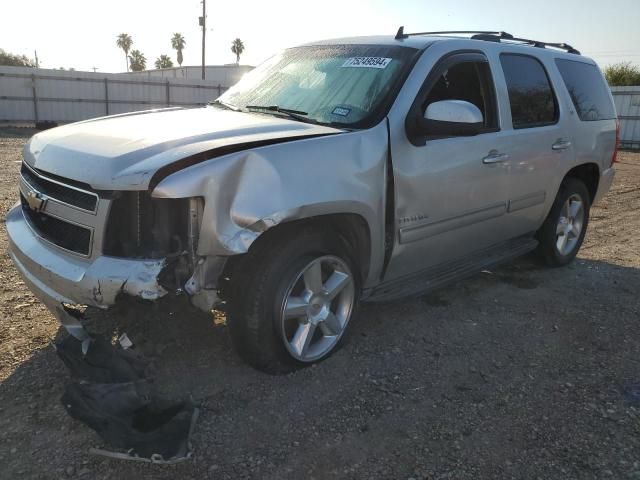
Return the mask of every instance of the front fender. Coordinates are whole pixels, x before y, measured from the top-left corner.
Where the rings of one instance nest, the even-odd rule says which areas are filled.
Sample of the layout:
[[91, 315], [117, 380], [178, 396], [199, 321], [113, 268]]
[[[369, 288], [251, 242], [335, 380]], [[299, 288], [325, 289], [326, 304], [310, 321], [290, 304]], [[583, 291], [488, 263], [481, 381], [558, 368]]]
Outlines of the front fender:
[[214, 255], [225, 256], [245, 253], [251, 245], [263, 232], [281, 223], [322, 215], [348, 213], [360, 215], [368, 223], [371, 239], [370, 279], [377, 278], [381, 270], [384, 254], [384, 227], [387, 145], [386, 125], [382, 123], [368, 130], [295, 141], [252, 149], [209, 160], [170, 175], [159, 183], [151, 194], [158, 198], [170, 198], [203, 197], [205, 201], [197, 253], [204, 256]]

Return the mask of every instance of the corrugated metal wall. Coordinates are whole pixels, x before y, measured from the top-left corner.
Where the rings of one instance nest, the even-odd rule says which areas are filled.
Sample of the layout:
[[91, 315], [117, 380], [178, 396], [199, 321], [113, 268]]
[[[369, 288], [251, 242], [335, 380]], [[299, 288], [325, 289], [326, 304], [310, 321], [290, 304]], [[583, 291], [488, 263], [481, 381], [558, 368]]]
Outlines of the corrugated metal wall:
[[[244, 74], [252, 70], [255, 67], [244, 65], [210, 65], [205, 67], [206, 80], [212, 82], [216, 85], [218, 84], [230, 86], [238, 82]], [[201, 79], [201, 66], [184, 66], [182, 67], [174, 67], [163, 69], [155, 69], [138, 72], [129, 72], [128, 75], [138, 78], [145, 77], [143, 78], [152, 79], [157, 77], [172, 78], [182, 78]]]
[[621, 125], [621, 144], [622, 148], [640, 149], [640, 86], [633, 86], [629, 87], [611, 87], [618, 117]]
[[171, 106], [195, 106], [205, 104], [215, 99], [228, 87], [216, 85], [212, 82], [185, 78], [159, 78], [155, 79], [137, 78], [124, 74], [112, 74], [12, 67], [0, 66], [0, 122], [34, 122], [39, 121], [72, 122], [106, 115]]
[[[171, 106], [194, 106], [206, 104], [219, 96], [229, 86], [221, 86], [214, 81], [185, 78], [141, 78], [126, 74], [109, 74], [0, 66], [0, 122], [34, 122], [39, 121], [72, 122], [106, 115]], [[640, 149], [640, 87], [611, 87], [621, 127], [622, 147]]]

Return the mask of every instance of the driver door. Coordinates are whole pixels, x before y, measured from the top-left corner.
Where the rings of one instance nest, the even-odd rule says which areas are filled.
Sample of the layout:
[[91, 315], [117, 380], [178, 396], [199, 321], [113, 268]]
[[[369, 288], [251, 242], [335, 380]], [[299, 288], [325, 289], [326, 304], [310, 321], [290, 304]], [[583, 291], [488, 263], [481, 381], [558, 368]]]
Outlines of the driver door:
[[[394, 171], [396, 216], [396, 240], [384, 281], [393, 280], [439, 265], [445, 266], [464, 256], [511, 238], [512, 233], [507, 220], [509, 157], [508, 144], [500, 130], [495, 89], [489, 61], [483, 53], [460, 53], [447, 56], [440, 60], [428, 75], [407, 119], [407, 134], [393, 139], [391, 145]], [[483, 125], [479, 134], [474, 136], [429, 136], [411, 135], [411, 113], [423, 117], [426, 109], [431, 103], [443, 100], [464, 100], [479, 108], [483, 116]]]

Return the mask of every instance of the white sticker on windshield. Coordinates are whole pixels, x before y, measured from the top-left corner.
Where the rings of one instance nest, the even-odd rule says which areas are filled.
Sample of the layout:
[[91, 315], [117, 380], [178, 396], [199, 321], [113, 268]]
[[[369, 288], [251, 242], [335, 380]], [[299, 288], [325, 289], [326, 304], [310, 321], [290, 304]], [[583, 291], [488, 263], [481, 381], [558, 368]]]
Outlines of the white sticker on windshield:
[[347, 59], [341, 67], [368, 68], [372, 68], [385, 69], [389, 64], [392, 60], [392, 58], [376, 57], [352, 57]]

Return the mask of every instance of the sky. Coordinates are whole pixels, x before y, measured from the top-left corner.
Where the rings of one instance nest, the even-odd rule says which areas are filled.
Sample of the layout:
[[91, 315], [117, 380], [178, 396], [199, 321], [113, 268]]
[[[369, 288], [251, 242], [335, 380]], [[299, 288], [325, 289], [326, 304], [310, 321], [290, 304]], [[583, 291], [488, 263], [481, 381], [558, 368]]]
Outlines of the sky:
[[[280, 49], [315, 40], [355, 35], [394, 34], [401, 24], [407, 31], [452, 30], [502, 30], [521, 37], [551, 42], [566, 42], [593, 58], [602, 66], [627, 60], [640, 66], [640, 0], [438, 0], [318, 0], [313, 2], [301, 0], [207, 0], [207, 39], [206, 60], [209, 65], [233, 63], [236, 57], [230, 50], [232, 39], [241, 38], [246, 46], [240, 64], [256, 65]], [[197, 22], [202, 10], [201, 0], [4, 0], [0, 22], [0, 49], [33, 57], [36, 49], [41, 67], [120, 72], [126, 69], [124, 53], [116, 47], [116, 36], [124, 31], [133, 37], [134, 47], [145, 53], [148, 69], [160, 54], [169, 54], [175, 62], [175, 53], [170, 46], [170, 39], [174, 32], [181, 32], [187, 41], [183, 65], [199, 65], [201, 57], [201, 30]]]

